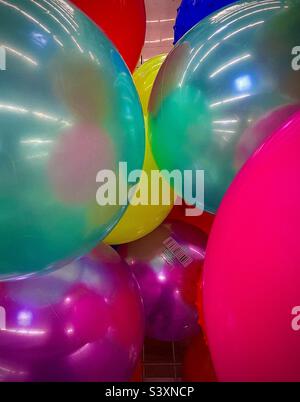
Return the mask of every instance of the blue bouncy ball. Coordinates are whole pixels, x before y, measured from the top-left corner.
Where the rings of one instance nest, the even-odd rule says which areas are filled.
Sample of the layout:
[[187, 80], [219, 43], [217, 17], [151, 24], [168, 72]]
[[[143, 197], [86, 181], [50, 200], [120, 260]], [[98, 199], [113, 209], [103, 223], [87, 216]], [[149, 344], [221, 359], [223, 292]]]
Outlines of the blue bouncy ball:
[[199, 22], [206, 17], [212, 13], [234, 2], [236, 0], [183, 0], [178, 10], [177, 18], [175, 23], [174, 30], [174, 44], [188, 31]]

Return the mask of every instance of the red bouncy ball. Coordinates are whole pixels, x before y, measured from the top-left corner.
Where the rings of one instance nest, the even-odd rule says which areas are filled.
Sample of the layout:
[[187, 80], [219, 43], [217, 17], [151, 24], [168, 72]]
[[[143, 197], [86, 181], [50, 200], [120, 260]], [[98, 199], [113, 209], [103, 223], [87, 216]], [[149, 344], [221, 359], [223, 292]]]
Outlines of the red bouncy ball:
[[169, 221], [179, 221], [187, 223], [197, 227], [201, 230], [208, 234], [209, 234], [215, 217], [215, 215], [207, 212], [202, 213], [202, 215], [200, 210], [198, 216], [187, 216], [186, 211], [194, 207], [188, 204], [183, 201], [183, 205], [175, 205], [167, 219]]
[[192, 339], [188, 347], [184, 358], [183, 371], [183, 381], [192, 382], [217, 382], [216, 374], [215, 373], [208, 346], [202, 333], [200, 331], [199, 335]]
[[146, 16], [144, 0], [71, 0], [78, 7], [100, 27], [117, 48], [127, 64], [132, 73], [137, 65], [144, 44], [146, 29]]

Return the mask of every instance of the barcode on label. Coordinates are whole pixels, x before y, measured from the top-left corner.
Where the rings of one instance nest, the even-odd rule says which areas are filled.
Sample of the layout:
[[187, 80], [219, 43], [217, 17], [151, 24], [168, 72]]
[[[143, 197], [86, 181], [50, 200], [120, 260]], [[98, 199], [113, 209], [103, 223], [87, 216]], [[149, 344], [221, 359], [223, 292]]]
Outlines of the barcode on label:
[[164, 241], [163, 243], [167, 250], [185, 267], [189, 266], [193, 261], [193, 259], [185, 253], [184, 249], [178, 244], [176, 240], [171, 237], [170, 237], [165, 240]]

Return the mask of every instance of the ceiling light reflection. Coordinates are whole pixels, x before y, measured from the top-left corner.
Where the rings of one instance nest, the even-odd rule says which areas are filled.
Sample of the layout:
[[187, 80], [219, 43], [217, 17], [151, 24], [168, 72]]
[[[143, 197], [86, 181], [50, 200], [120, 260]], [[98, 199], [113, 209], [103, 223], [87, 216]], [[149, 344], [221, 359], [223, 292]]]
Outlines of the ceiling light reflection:
[[[243, 7], [243, 8], [235, 12], [222, 20], [222, 22], [224, 22], [229, 19], [243, 12], [254, 8], [261, 7], [267, 5], [275, 4], [279, 4], [282, 2], [278, 1], [260, 1], [253, 5], [248, 5], [247, 7]], [[253, 12], [253, 13], [261, 11], [262, 10], [257, 10]], [[276, 8], [280, 8], [280, 5], [279, 7], [277, 6]], [[265, 10], [266, 10], [266, 8], [262, 9]], [[250, 15], [252, 14], [251, 12]], [[249, 15], [248, 13], [247, 15]]]
[[240, 62], [250, 58], [251, 56], [251, 54], [248, 54], [241, 56], [234, 59], [228, 62], [219, 68], [209, 76], [209, 78], [213, 78], [225, 70], [234, 65]]
[[[71, 15], [64, 10], [63, 12], [57, 7], [50, 2], [46, 0], [43, 0], [43, 1], [55, 10], [76, 32], [78, 30], [75, 28], [79, 28], [79, 26], [73, 18], [72, 15]], [[69, 20], [67, 17], [67, 16], [70, 18]], [[74, 11], [73, 8], [72, 10]]]
[[39, 329], [11, 329], [5, 328], [7, 329], [0, 329], [0, 333], [3, 332], [10, 333], [18, 335], [27, 336], [44, 336], [46, 333], [46, 331]]
[[260, 21], [259, 21], [255, 23], [247, 25], [235, 31], [234, 31], [223, 38], [224, 41], [239, 33], [245, 31], [243, 30], [249, 29], [256, 26], [264, 23], [266, 21], [262, 20]]
[[214, 103], [210, 105], [210, 108], [214, 108], [218, 106], [234, 102], [240, 100], [244, 99], [251, 96], [251, 94], [244, 94], [242, 95], [230, 98], [225, 99]]
[[235, 119], [230, 119], [232, 120], [215, 120], [211, 123], [216, 124], [221, 124], [225, 125], [229, 124], [238, 123], [239, 120]]
[[71, 126], [71, 123], [67, 121], [54, 116], [52, 116], [46, 113], [38, 111], [32, 111], [23, 107], [15, 105], [3, 104], [0, 103], [0, 111], [2, 110], [14, 113], [30, 113], [37, 118], [49, 121], [60, 123], [66, 126]]
[[160, 23], [171, 22], [175, 22], [175, 18], [168, 18], [166, 19], [160, 19], [152, 20], [148, 20], [145, 22], [149, 24], [156, 23]]
[[241, 92], [250, 90], [252, 87], [252, 81], [250, 75], [243, 75], [243, 76], [236, 78], [234, 82], [235, 89]]

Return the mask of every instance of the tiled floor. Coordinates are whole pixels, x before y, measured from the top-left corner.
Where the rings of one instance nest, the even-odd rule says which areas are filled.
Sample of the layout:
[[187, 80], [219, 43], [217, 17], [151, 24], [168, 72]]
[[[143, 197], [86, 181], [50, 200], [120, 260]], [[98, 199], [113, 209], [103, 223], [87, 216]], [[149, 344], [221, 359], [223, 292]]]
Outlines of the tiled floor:
[[172, 342], [162, 342], [154, 340], [146, 339], [143, 352], [143, 381], [148, 382], [153, 381], [157, 382], [161, 381], [180, 382], [182, 375], [183, 360], [187, 344], [184, 342], [170, 343]]

